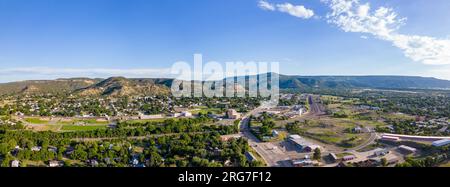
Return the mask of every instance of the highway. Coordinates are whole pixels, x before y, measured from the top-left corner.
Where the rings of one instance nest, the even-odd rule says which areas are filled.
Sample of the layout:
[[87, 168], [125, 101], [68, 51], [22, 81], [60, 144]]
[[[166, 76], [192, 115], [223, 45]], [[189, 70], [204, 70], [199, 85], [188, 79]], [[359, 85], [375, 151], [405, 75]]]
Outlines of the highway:
[[[260, 155], [268, 167], [292, 167], [291, 160], [290, 156], [275, 144], [268, 142], [262, 142], [251, 133], [248, 125], [251, 115], [255, 115], [263, 111], [264, 108], [268, 108], [263, 105], [246, 114], [242, 119], [240, 123], [240, 131], [239, 136], [244, 137], [247, 139], [250, 146], [252, 148]], [[367, 155], [362, 156], [355, 150], [359, 150], [371, 144], [376, 140], [378, 136], [376, 132], [372, 129], [368, 129], [368, 133], [370, 133], [370, 137], [367, 141], [360, 145], [343, 152], [348, 152], [353, 153], [359, 157], [357, 158], [363, 158]], [[325, 114], [324, 110], [322, 105], [314, 101], [313, 95], [309, 95], [307, 99], [310, 106], [309, 115], [321, 115]]]
[[[268, 167], [292, 167], [291, 160], [288, 154], [283, 151], [277, 146], [272, 143], [268, 142], [262, 142], [251, 133], [248, 125], [250, 116], [255, 115], [263, 111], [264, 108], [268, 108], [265, 103], [261, 105], [261, 106], [247, 113], [242, 119], [240, 123], [240, 135], [248, 140], [249, 145], [260, 155]], [[310, 109], [309, 113], [313, 115], [321, 115], [325, 113], [322, 106], [314, 101], [313, 96], [309, 94], [308, 98], [308, 102], [310, 105]]]
[[240, 135], [248, 140], [250, 147], [254, 149], [262, 158], [268, 167], [292, 167], [289, 156], [285, 153], [283, 151], [279, 150], [277, 146], [269, 142], [262, 142], [251, 133], [248, 125], [251, 115], [255, 115], [262, 111], [262, 107], [259, 107], [246, 114], [242, 119], [240, 123]]

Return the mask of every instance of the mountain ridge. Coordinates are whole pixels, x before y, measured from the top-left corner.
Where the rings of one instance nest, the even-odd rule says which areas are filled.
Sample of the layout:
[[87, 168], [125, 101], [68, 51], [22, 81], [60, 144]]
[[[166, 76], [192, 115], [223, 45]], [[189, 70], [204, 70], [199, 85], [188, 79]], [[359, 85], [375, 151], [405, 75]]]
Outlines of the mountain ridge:
[[[167, 78], [137, 78], [111, 77], [106, 79], [94, 78], [64, 78], [52, 80], [32, 80], [4, 83], [0, 83], [0, 95], [17, 94], [52, 93], [70, 93], [77, 94], [81, 96], [114, 96], [137, 95], [148, 95], [169, 94], [171, 85], [175, 79]], [[283, 75], [279, 74], [279, 85], [280, 89], [309, 89], [314, 88], [337, 89], [367, 88], [388, 89], [450, 89], [450, 81], [431, 77], [409, 76], [392, 76], [378, 75], [356, 76], [312, 76], [290, 75]], [[252, 75], [258, 77], [261, 75]]]

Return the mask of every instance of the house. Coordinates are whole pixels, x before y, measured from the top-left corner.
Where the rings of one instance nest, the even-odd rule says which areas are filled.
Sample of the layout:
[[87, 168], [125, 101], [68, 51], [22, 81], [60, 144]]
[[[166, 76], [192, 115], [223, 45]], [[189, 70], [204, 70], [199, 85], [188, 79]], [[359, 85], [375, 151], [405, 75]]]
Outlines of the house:
[[303, 115], [306, 111], [306, 110], [303, 106], [299, 105], [295, 105], [292, 109], [295, 113], [298, 113], [296, 114], [300, 116]]
[[186, 117], [192, 117], [192, 113], [188, 111], [183, 111], [181, 114], [181, 116]]
[[301, 136], [295, 134], [293, 135], [289, 135], [289, 136], [288, 140], [300, 149], [303, 149], [304, 140], [303, 139]]
[[358, 126], [352, 129], [353, 134], [354, 133], [362, 133], [363, 131], [364, 130], [360, 127]]
[[50, 161], [49, 162], [49, 167], [62, 167], [64, 165], [62, 161], [52, 160]]
[[230, 160], [226, 160], [224, 163], [224, 166], [227, 167], [231, 167], [233, 164]]
[[230, 119], [237, 119], [241, 118], [240, 112], [239, 114], [236, 110], [232, 109], [229, 109], [227, 112], [227, 117]]
[[339, 163], [338, 164], [336, 167], [347, 167], [347, 164], [344, 162], [342, 161]]
[[414, 153], [418, 150], [415, 148], [404, 145], [400, 145], [398, 148], [399, 150], [405, 153], [412, 154], [410, 153]]
[[11, 167], [19, 167], [20, 162], [21, 161], [15, 160], [11, 162]]
[[135, 158], [133, 158], [131, 162], [131, 164], [135, 166], [139, 164], [139, 160]]
[[99, 164], [97, 160], [93, 159], [91, 160], [87, 160], [87, 164], [91, 166], [92, 167], [97, 167]]
[[322, 148], [318, 145], [312, 144], [308, 144], [310, 145], [305, 145], [303, 149], [303, 151], [310, 152], [311, 152], [317, 149], [321, 149]]
[[338, 159], [338, 158], [335, 153], [329, 153], [329, 157], [332, 162], [336, 162]]
[[271, 137], [269, 136], [263, 136], [261, 140], [264, 142], [267, 142], [271, 140]]
[[176, 118], [181, 116], [181, 113], [174, 113], [169, 115], [171, 117], [172, 117]]
[[47, 150], [51, 152], [57, 153], [57, 148], [53, 146], [49, 146]]
[[305, 154], [304, 159], [310, 159], [310, 155], [306, 155]]
[[388, 154], [389, 154], [389, 150], [385, 149], [383, 149], [379, 148], [375, 150], [373, 155], [379, 157], [380, 156], [384, 156]]
[[35, 146], [31, 148], [31, 151], [39, 151], [43, 148], [40, 146]]
[[341, 159], [344, 161], [348, 161], [352, 160], [356, 158], [354, 155], [349, 155], [345, 156]]
[[111, 164], [111, 160], [108, 156], [107, 158], [104, 158], [104, 160], [107, 165]]
[[298, 160], [291, 160], [293, 166], [296, 167], [306, 167], [313, 166], [319, 164], [317, 161], [315, 161], [308, 159], [302, 159]]
[[383, 158], [386, 159], [387, 163], [387, 165], [393, 165], [399, 162], [400, 160], [401, 159], [396, 156], [392, 155], [384, 157], [370, 158], [369, 161], [376, 163], [378, 165], [379, 165], [383, 162], [381, 161]]
[[66, 148], [65, 153], [66, 155], [70, 155], [75, 151], [74, 148], [69, 146], [69, 147]]
[[83, 117], [81, 118], [91, 118], [95, 116], [92, 114], [85, 114], [81, 116]]
[[435, 141], [431, 144], [436, 147], [440, 147], [450, 144], [450, 139], [443, 139], [441, 140]]
[[278, 137], [279, 136], [279, 132], [275, 130], [272, 131], [272, 136], [274, 137]]

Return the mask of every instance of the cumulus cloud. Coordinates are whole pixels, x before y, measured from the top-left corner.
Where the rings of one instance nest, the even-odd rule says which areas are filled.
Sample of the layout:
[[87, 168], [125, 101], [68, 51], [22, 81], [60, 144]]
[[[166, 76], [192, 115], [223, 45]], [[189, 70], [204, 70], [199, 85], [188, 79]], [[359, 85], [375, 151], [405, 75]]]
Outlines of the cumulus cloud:
[[293, 16], [306, 19], [310, 18], [315, 15], [314, 14], [313, 10], [308, 9], [301, 5], [293, 5], [289, 3], [286, 3], [282, 4], [278, 4], [277, 7], [280, 12], [282, 12], [287, 13]]
[[400, 34], [398, 31], [401, 26], [405, 24], [406, 18], [400, 18], [396, 12], [391, 8], [381, 7], [371, 10], [371, 7], [369, 3], [362, 3], [358, 0], [321, 0], [330, 7], [331, 11], [327, 15], [328, 22], [335, 25], [339, 28], [346, 32], [350, 32], [370, 34], [379, 39], [391, 42], [396, 47], [402, 50], [405, 56], [417, 62], [421, 62], [425, 64], [434, 65], [441, 65], [450, 64], [450, 40], [446, 39], [441, 39], [425, 36]]
[[276, 4], [272, 4], [266, 1], [262, 0], [260, 0], [258, 5], [261, 9], [266, 10], [273, 11], [277, 11], [289, 14], [289, 15], [304, 19], [308, 19], [314, 16], [314, 11], [310, 9], [308, 9], [302, 5], [295, 5], [288, 3]]
[[266, 10], [275, 11], [275, 6], [271, 4], [266, 1], [260, 0], [262, 1], [259, 1], [258, 5], [261, 9]]
[[[450, 64], [450, 39], [442, 39], [426, 36], [402, 34], [398, 32], [400, 27], [404, 25], [407, 19], [401, 17], [391, 8], [382, 6], [373, 9], [369, 3], [362, 3], [358, 0], [321, 0], [321, 2], [328, 6], [331, 11], [325, 16], [328, 23], [335, 25], [340, 29], [346, 32], [361, 33], [371, 35], [379, 39], [390, 42], [396, 47], [402, 50], [403, 54], [414, 61], [430, 65], [446, 65]], [[306, 8], [300, 5], [296, 6], [289, 3], [277, 4], [272, 4], [266, 1], [262, 0], [259, 3], [259, 7], [265, 10], [276, 11], [287, 13], [293, 16], [306, 19], [314, 16], [314, 11]], [[360, 38], [367, 39], [365, 35]]]

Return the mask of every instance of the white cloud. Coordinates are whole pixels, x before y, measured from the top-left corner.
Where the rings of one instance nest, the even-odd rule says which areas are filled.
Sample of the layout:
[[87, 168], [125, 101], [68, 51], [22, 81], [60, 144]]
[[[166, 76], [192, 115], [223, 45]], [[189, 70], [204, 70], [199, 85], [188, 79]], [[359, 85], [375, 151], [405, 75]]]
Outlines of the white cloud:
[[327, 14], [328, 22], [337, 26], [344, 31], [347, 32], [363, 33], [370, 34], [382, 40], [392, 42], [392, 45], [402, 50], [405, 56], [417, 62], [421, 62], [425, 64], [434, 65], [441, 65], [450, 64], [450, 40], [446, 39], [440, 39], [427, 36], [409, 35], [397, 33], [399, 29], [405, 22], [407, 18], [399, 18], [397, 14], [393, 9], [385, 7], [380, 7], [372, 11], [369, 3], [362, 4], [357, 0], [321, 0], [330, 7], [331, 12]]
[[267, 1], [262, 0], [260, 1], [259, 1], [258, 5], [261, 9], [266, 10], [275, 11], [275, 6], [267, 2]]
[[283, 4], [279, 4], [277, 5], [278, 11], [282, 12], [287, 13], [293, 16], [305, 19], [312, 18], [310, 17], [314, 16], [314, 11], [306, 8], [304, 6], [300, 5], [293, 5], [289, 3], [285, 3]]
[[432, 69], [427, 72], [426, 75], [431, 75], [431, 76], [440, 78], [450, 80], [450, 65], [446, 65], [444, 66], [443, 66], [439, 68]]
[[308, 19], [314, 16], [314, 11], [305, 7], [301, 5], [294, 5], [289, 3], [277, 4], [272, 4], [266, 1], [262, 0], [258, 2], [258, 6], [263, 10], [276, 11], [282, 12], [299, 18]]

